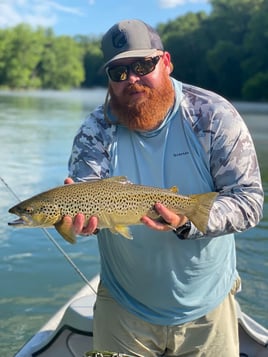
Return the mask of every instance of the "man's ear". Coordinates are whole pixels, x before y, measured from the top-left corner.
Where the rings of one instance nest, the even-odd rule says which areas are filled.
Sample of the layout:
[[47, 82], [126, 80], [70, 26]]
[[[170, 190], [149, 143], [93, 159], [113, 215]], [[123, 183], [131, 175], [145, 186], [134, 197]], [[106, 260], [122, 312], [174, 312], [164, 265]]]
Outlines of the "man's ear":
[[164, 64], [168, 72], [168, 74], [171, 74], [173, 70], [173, 65], [171, 61], [171, 56], [169, 52], [165, 51], [162, 57], [163, 61]]

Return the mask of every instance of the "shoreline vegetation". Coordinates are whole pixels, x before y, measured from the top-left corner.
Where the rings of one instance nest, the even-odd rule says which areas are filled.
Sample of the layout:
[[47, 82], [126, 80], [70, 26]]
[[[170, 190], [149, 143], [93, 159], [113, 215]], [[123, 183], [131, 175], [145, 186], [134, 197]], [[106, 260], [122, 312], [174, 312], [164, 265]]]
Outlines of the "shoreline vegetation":
[[[46, 97], [50, 99], [61, 100], [61, 98], [64, 102], [68, 98], [73, 101], [79, 101], [83, 97], [88, 98], [89, 96], [93, 96], [99, 99], [101, 98], [105, 99], [105, 96], [107, 91], [107, 87], [101, 87], [79, 88], [71, 88], [63, 90], [52, 89], [48, 89], [36, 88], [38, 89], [30, 88], [26, 89], [22, 88], [21, 89], [3, 88], [0, 87], [0, 96], [17, 97], [28, 98], [44, 98]], [[268, 113], [268, 100], [261, 102], [254, 101], [236, 100], [231, 100], [231, 102], [237, 110], [241, 113], [245, 113], [266, 114]]]
[[[268, 101], [268, 32], [268, 2], [264, 0], [210, 0], [212, 11], [208, 14], [204, 12], [188, 13], [165, 23], [158, 24], [156, 28], [161, 36], [165, 49], [171, 53], [174, 66], [172, 76], [184, 82], [203, 87], [221, 94], [230, 100], [260, 102]], [[35, 29], [26, 24], [21, 24], [14, 27], [0, 30], [0, 90], [19, 89], [23, 90], [44, 89], [69, 90], [73, 88], [85, 88], [104, 87], [108, 84], [105, 74], [100, 71], [103, 61], [100, 45], [101, 37], [78, 35], [73, 37], [67, 36], [56, 36], [51, 28], [45, 28], [39, 27]]]

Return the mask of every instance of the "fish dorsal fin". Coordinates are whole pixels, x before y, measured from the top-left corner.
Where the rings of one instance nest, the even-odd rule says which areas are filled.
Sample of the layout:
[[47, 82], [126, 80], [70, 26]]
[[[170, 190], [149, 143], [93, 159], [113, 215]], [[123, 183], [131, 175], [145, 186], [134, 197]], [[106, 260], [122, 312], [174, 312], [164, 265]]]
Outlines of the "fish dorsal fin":
[[110, 177], [104, 180], [108, 181], [113, 182], [124, 183], [122, 184], [127, 183], [131, 183], [126, 176], [112, 176], [114, 177]]
[[174, 193], [178, 193], [179, 191], [178, 187], [176, 186], [172, 186], [169, 190]]

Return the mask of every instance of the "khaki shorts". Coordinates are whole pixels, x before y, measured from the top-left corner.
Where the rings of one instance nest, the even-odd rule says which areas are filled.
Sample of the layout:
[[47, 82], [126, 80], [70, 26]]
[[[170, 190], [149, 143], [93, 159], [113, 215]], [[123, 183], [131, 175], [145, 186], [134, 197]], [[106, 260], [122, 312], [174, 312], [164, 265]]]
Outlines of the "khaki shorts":
[[180, 325], [172, 326], [168, 326], [156, 325], [149, 323], [130, 313], [123, 308], [110, 296], [108, 291], [100, 284], [98, 291], [98, 298], [95, 306], [93, 330], [93, 337], [94, 350], [99, 351], [103, 351], [118, 352], [136, 356], [154, 357], [159, 356], [212, 357], [239, 357], [239, 350], [238, 327], [236, 312], [236, 305], [234, 296], [240, 285], [240, 279], [238, 279], [233, 288], [223, 302], [215, 309], [206, 315], [194, 321]]

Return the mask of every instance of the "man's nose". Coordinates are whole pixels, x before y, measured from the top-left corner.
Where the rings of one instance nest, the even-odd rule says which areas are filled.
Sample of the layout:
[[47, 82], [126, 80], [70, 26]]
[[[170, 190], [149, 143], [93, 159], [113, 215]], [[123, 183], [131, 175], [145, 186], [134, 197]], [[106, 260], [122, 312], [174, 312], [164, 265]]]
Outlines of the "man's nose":
[[132, 84], [135, 83], [140, 80], [140, 76], [136, 74], [130, 69], [128, 80], [128, 82]]

